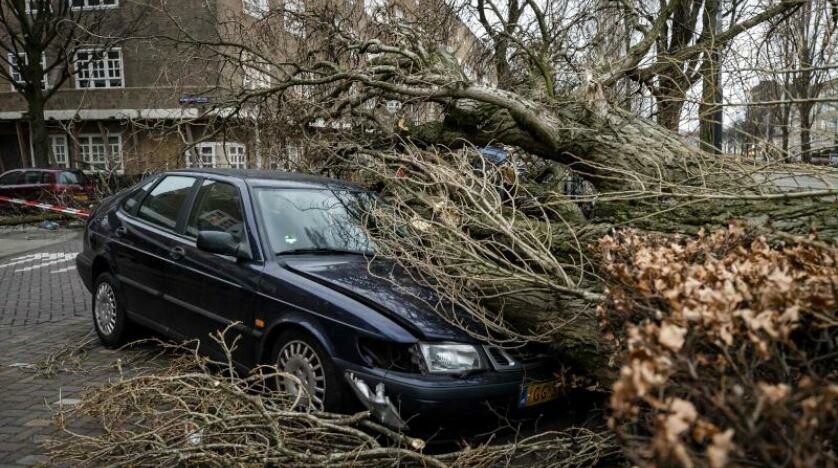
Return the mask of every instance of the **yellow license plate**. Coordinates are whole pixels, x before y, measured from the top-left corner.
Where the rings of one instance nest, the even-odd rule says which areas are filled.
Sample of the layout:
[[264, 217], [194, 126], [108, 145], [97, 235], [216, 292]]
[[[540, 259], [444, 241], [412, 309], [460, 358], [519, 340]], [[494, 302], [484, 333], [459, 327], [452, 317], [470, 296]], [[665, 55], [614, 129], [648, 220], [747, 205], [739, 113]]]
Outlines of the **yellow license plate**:
[[85, 202], [89, 200], [89, 196], [86, 194], [75, 194], [74, 196], [73, 194], [73, 199], [77, 201], [83, 201]]
[[519, 407], [527, 407], [532, 406], [556, 399], [559, 395], [559, 390], [558, 381], [549, 381], [523, 385], [519, 401]]

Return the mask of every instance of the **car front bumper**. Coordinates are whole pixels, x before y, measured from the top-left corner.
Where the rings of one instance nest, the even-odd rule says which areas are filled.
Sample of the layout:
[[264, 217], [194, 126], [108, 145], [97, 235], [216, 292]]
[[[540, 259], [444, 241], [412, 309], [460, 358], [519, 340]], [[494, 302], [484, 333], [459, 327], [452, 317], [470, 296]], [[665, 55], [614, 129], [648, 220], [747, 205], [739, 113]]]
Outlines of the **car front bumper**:
[[402, 419], [418, 418], [422, 420], [440, 421], [487, 413], [487, 405], [509, 409], [517, 409], [524, 386], [530, 383], [542, 382], [554, 379], [556, 367], [552, 361], [544, 360], [518, 369], [503, 371], [484, 371], [463, 376], [452, 375], [403, 373], [359, 366], [336, 358], [336, 365], [346, 373], [365, 382], [370, 388], [374, 388], [379, 384], [383, 384], [384, 392], [398, 411]]

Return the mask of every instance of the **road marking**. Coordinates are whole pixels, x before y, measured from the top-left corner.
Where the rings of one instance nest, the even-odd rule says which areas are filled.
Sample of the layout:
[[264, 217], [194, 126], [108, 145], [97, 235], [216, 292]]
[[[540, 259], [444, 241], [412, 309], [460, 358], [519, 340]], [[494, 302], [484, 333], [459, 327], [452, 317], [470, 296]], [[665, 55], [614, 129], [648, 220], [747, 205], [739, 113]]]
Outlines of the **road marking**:
[[79, 404], [81, 401], [80, 399], [72, 398], [62, 398], [57, 401], [54, 404], [71, 406]]
[[26, 272], [35, 270], [49, 266], [70, 261], [75, 259], [78, 253], [58, 253], [54, 254], [51, 254], [51, 258], [44, 258], [42, 263], [37, 264], [14, 270], [15, 273], [22, 272]]
[[37, 253], [11, 259], [8, 263], [0, 264], [0, 268], [5, 268], [7, 267], [42, 259], [52, 259], [57, 258], [55, 253], [45, 253]]
[[70, 267], [63, 268], [56, 270], [54, 270], [49, 273], [54, 274], [55, 274], [67, 272], [73, 270], [77, 269], [76, 268], [75, 266], [68, 266]]

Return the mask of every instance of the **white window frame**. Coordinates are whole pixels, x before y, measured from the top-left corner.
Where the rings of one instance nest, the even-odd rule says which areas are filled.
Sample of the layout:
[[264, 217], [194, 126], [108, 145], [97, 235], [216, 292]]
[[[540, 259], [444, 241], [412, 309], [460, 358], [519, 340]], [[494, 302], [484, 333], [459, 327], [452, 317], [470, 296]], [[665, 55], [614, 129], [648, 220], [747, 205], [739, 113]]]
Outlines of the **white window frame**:
[[386, 9], [389, 5], [389, 0], [364, 0], [364, 9], [368, 16], [374, 16], [382, 10]]
[[244, 52], [242, 54], [243, 82], [243, 87], [249, 90], [264, 89], [272, 87], [271, 64], [263, 59], [255, 58], [250, 53]]
[[[125, 78], [124, 56], [121, 48], [112, 48], [108, 49], [94, 48], [86, 48], [75, 51], [73, 57], [73, 61], [75, 80], [75, 85], [77, 89], [102, 89], [125, 88]], [[93, 54], [103, 54], [113, 52], [118, 53], [119, 75], [120, 84], [117, 86], [111, 84], [112, 78], [109, 77], [112, 69], [111, 64], [112, 59], [105, 57], [95, 60], [85, 60], [82, 64], [84, 68], [80, 68], [80, 61], [78, 57], [80, 53]], [[95, 62], [102, 62], [104, 66], [103, 70], [105, 78], [92, 78], [95, 71], [94, 66]], [[99, 80], [104, 80], [105, 86], [101, 87], [92, 85], [92, 83]], [[85, 71], [90, 75], [86, 78], [81, 77], [81, 71]], [[81, 81], [87, 81], [89, 86], [81, 86]]]
[[[94, 172], [108, 172], [113, 171], [120, 173], [124, 173], [123, 158], [123, 142], [121, 133], [114, 133], [104, 136], [100, 133], [92, 133], [90, 134], [81, 134], [78, 138], [80, 155], [79, 155], [83, 170]], [[93, 159], [93, 146], [102, 146], [102, 160]], [[112, 146], [111, 151], [112, 158], [108, 162], [106, 145], [115, 146], [110, 141], [111, 137], [115, 139], [116, 152]], [[101, 145], [96, 145], [92, 142], [95, 137], [104, 140]], [[104, 163], [104, 169], [96, 166]]]
[[305, 24], [303, 19], [289, 14], [290, 13], [294, 13], [297, 15], [304, 15], [306, 11], [305, 0], [285, 0], [284, 23], [284, 27], [287, 32], [296, 36], [301, 37], [305, 37]]
[[[105, 5], [100, 3], [99, 5], [89, 5], [90, 0], [81, 0], [85, 4], [82, 6], [77, 6], [73, 5], [73, 0], [66, 0], [71, 7], [72, 10], [95, 10], [114, 9], [119, 7], [120, 0], [114, 0], [114, 5]], [[99, 0], [101, 2], [105, 0]]]
[[267, 15], [270, 10], [269, 0], [242, 0], [242, 4], [243, 12], [251, 16], [258, 18], [263, 18]]
[[[56, 166], [62, 168], [69, 168], [69, 149], [67, 136], [62, 134], [53, 134], [48, 136], [49, 140], [49, 145], [51, 156], [55, 165]], [[59, 159], [59, 153], [56, 149], [59, 149], [63, 156], [63, 158]]]
[[400, 111], [401, 110], [403, 105], [401, 101], [395, 100], [390, 100], [386, 101], [386, 109], [388, 113], [394, 114]]
[[[246, 145], [236, 142], [217, 142], [202, 142], [197, 144], [186, 152], [186, 167], [193, 168], [224, 168], [243, 169], [247, 168], [247, 156]], [[196, 156], [199, 160], [197, 165], [195, 160]], [[204, 156], [209, 156], [209, 158], [204, 158]]]
[[[22, 84], [26, 84], [19, 69], [19, 58], [23, 56], [25, 64], [28, 64], [28, 55], [22, 52], [17, 54], [12, 53], [8, 53], [7, 58], [9, 65], [9, 72], [12, 79], [15, 83]], [[42, 89], [49, 89], [49, 83], [48, 74], [46, 71], [46, 57], [45, 53], [42, 53], [41, 60], [42, 68], [44, 69], [44, 73], [42, 81]], [[14, 84], [12, 84], [12, 89], [15, 89]]]

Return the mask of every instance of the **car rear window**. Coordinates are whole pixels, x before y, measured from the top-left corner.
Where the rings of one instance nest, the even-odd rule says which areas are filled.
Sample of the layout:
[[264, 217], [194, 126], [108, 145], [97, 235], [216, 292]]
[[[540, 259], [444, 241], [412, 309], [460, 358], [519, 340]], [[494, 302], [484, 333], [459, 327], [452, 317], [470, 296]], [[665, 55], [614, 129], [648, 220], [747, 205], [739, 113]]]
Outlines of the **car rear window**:
[[170, 229], [175, 228], [180, 210], [187, 198], [196, 179], [192, 177], [176, 176], [167, 176], [146, 196], [137, 214], [139, 218], [154, 224]]
[[87, 179], [85, 175], [80, 172], [62, 171], [59, 177], [59, 183], [65, 185], [87, 185]]
[[11, 172], [4, 174], [0, 177], [0, 185], [16, 185], [20, 183], [22, 172], [17, 171]]

